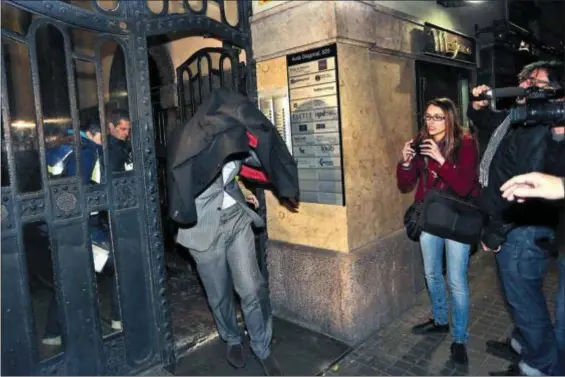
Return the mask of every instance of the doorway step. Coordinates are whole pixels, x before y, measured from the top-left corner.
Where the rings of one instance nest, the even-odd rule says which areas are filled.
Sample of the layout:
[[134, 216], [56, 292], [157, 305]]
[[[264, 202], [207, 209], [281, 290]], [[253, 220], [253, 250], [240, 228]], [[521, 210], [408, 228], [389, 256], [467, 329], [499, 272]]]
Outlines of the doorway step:
[[[274, 336], [272, 352], [279, 362], [284, 375], [305, 376], [319, 375], [350, 350], [349, 346], [339, 341], [296, 325], [278, 318], [274, 318]], [[185, 356], [179, 359], [173, 373], [178, 376], [263, 376], [263, 371], [257, 359], [253, 357], [247, 341], [244, 346], [247, 355], [246, 368], [235, 369], [229, 365], [226, 359], [226, 345], [221, 339], [217, 338], [194, 348]]]

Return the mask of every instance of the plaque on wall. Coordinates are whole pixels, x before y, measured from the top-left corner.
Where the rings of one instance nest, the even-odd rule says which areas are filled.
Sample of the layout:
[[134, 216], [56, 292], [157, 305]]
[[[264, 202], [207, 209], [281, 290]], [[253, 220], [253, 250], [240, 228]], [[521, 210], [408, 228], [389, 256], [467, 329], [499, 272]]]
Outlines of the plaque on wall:
[[290, 108], [290, 136], [293, 155], [297, 162], [298, 167], [301, 201], [324, 204], [339, 205], [345, 205], [341, 139], [341, 129], [339, 99], [339, 83], [337, 65], [337, 48], [336, 44], [326, 46], [301, 52], [287, 56], [288, 84]]
[[423, 49], [424, 54], [471, 64], [476, 64], [476, 56], [475, 39], [425, 22], [424, 31], [424, 37], [425, 39]]

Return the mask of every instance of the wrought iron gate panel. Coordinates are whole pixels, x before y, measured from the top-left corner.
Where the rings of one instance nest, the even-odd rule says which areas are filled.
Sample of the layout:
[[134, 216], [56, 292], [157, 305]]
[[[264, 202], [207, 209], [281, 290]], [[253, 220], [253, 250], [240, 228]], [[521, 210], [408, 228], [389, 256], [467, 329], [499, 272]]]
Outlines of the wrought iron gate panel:
[[104, 33], [127, 35], [129, 34], [128, 23], [124, 14], [124, 7], [121, 6], [114, 11], [108, 11], [100, 7], [97, 0], [84, 0], [91, 2], [93, 7], [96, 11], [96, 13], [74, 6], [62, 0], [6, 0], [12, 2], [35, 13], [48, 16], [58, 20], [66, 24], [80, 27]]
[[[9, 186], [2, 186], [2, 224], [2, 373], [16, 375], [108, 374], [113, 375], [135, 374], [158, 364], [169, 366], [175, 363], [171, 325], [165, 291], [165, 273], [163, 255], [163, 240], [152, 113], [150, 95], [147, 47], [147, 36], [175, 32], [213, 36], [244, 49], [250, 63], [251, 51], [249, 31], [250, 1], [238, 0], [238, 21], [236, 25], [229, 25], [223, 0], [214, 1], [220, 8], [220, 20], [213, 20], [205, 11], [211, 1], [204, 0], [202, 10], [187, 9], [186, 14], [152, 13], [144, 0], [120, 0], [115, 10], [104, 9], [94, 0], [89, 10], [71, 5], [76, 0], [56, 1], [7, 0], [2, 3], [32, 12], [34, 18], [28, 32], [22, 35], [2, 27], [2, 41], [9, 40], [27, 44], [32, 68], [32, 86], [40, 161], [41, 189], [28, 193], [18, 193], [18, 180], [11, 126], [10, 102], [3, 48], [1, 72], [2, 86], [2, 117], [8, 165]], [[79, 145], [82, 117], [77, 100], [77, 79], [73, 70], [77, 60], [96, 64], [98, 109], [103, 130], [106, 136], [105, 104], [99, 51], [95, 59], [73, 50], [70, 28], [82, 28], [98, 35], [97, 52], [105, 40], [114, 40], [123, 51], [126, 63], [127, 103], [132, 124], [131, 143], [134, 158], [132, 171], [113, 173], [105, 169], [104, 184], [86, 185], [79, 180], [82, 155]], [[70, 121], [78, 171], [76, 176], [54, 180], [48, 177], [42, 103], [42, 91], [37, 63], [35, 33], [44, 24], [51, 24], [61, 33], [64, 43]], [[51, 246], [59, 320], [62, 326], [64, 352], [40, 361], [38, 345], [38, 331], [35, 324], [22, 226], [38, 220], [44, 221], [50, 236], [46, 239]], [[97, 288], [87, 223], [91, 212], [108, 210], [110, 223], [119, 225], [112, 232], [123, 331], [106, 336], [101, 335], [101, 316], [97, 301]], [[255, 64], [248, 64], [238, 76], [252, 78], [251, 68]], [[104, 141], [103, 158], [106, 167], [109, 160], [108, 147]], [[243, 69], [236, 63], [234, 71]]]
[[[219, 87], [225, 87], [234, 90], [239, 91], [241, 87], [241, 79], [239, 58], [236, 50], [229, 48], [219, 48], [211, 47], [199, 50], [190, 57], [177, 68], [177, 86], [180, 122], [184, 122], [192, 117], [207, 95], [213, 90]], [[229, 76], [225, 68], [225, 63], [227, 59], [230, 64]], [[203, 70], [203, 62], [206, 61], [206, 71]], [[208, 89], [207, 94], [204, 90], [205, 84]], [[226, 81], [226, 74], [228, 77]]]
[[[202, 7], [199, 9], [192, 7], [189, 0], [182, 0], [182, 2], [171, 0], [162, 0], [151, 3], [154, 7], [157, 3], [162, 5], [161, 10], [152, 9], [146, 4], [141, 11], [148, 17], [144, 26], [148, 36], [176, 32], [180, 30], [189, 30], [196, 34], [213, 37], [221, 40], [230, 42], [234, 45], [246, 48], [250, 41], [250, 36], [249, 17], [251, 14], [251, 2], [243, 0], [232, 1], [230, 0], [201, 0]], [[228, 21], [227, 16], [226, 4], [232, 5], [237, 4], [237, 21], [234, 25]], [[214, 7], [219, 7], [220, 19], [216, 19], [208, 11]], [[181, 9], [174, 10], [172, 5], [175, 3], [183, 5]]]
[[[81, 218], [85, 208], [78, 198], [82, 197], [82, 188], [74, 178], [51, 182], [48, 177], [45, 156], [45, 141], [40, 81], [36, 54], [37, 50], [36, 38], [40, 27], [54, 27], [64, 38], [65, 50], [69, 52], [69, 37], [63, 26], [53, 20], [39, 18], [33, 21], [26, 36], [19, 40], [25, 42], [31, 63], [31, 75], [38, 137], [42, 191], [31, 195], [19, 195], [15, 190], [11, 191], [13, 210], [19, 217], [18, 226], [26, 222], [26, 217], [39, 218], [45, 221], [51, 234], [51, 256], [54, 270], [57, 277], [55, 283], [58, 288], [56, 294], [59, 305], [59, 319], [67, 333], [75, 336], [68, 336], [66, 344], [70, 349], [69, 354], [76, 359], [94, 356], [87, 359], [84, 365], [79, 367], [77, 363], [68, 363], [65, 369], [65, 373], [84, 373], [85, 369], [98, 373], [102, 371], [100, 364], [102, 359], [99, 333], [96, 328], [96, 313], [92, 303], [95, 298], [94, 293], [93, 275], [91, 271], [92, 259], [89, 253], [83, 252], [86, 244], [84, 228]], [[27, 340], [36, 339], [34, 327], [25, 328], [26, 334], [12, 332], [11, 323], [3, 319], [6, 332], [2, 340], [13, 352], [27, 352], [17, 346], [23, 346], [33, 350], [27, 369], [33, 374], [38, 363], [37, 350], [35, 344], [23, 344], [18, 341], [18, 335]], [[3, 259], [6, 254], [18, 253], [20, 263], [15, 271], [27, 277], [26, 267], [20, 262], [25, 259], [21, 232], [17, 237], [16, 249], [10, 250], [3, 245], [2, 250]], [[4, 79], [2, 88], [3, 114], [7, 124], [6, 131], [11, 128], [11, 118], [7, 85]], [[20, 288], [27, 301], [22, 313], [29, 316], [26, 322], [29, 326], [32, 311], [28, 289], [28, 280]], [[3, 353], [3, 371], [17, 371], [18, 365]], [[8, 158], [12, 189], [19, 185], [15, 174], [14, 157]], [[74, 75], [67, 69], [66, 74], [68, 89], [74, 89]], [[79, 129], [75, 111], [71, 114], [76, 143]], [[6, 301], [2, 294], [3, 305], [11, 309], [12, 303]], [[6, 78], [5, 60], [2, 59], [3, 78]], [[71, 56], [67, 53], [65, 59], [68, 65]], [[3, 265], [2, 278], [5, 283], [5, 269]], [[9, 362], [9, 367], [4, 370], [4, 361]], [[77, 152], [78, 163], [80, 164], [80, 152]], [[73, 315], [73, 320], [66, 320]], [[19, 207], [19, 212], [13, 207]]]

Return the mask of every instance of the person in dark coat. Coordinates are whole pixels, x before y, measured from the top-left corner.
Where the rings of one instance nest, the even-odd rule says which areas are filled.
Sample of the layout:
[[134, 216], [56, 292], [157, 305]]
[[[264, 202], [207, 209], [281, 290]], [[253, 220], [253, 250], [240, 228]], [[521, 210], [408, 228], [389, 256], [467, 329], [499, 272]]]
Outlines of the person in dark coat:
[[[512, 123], [507, 111], [494, 112], [488, 108], [488, 101], [475, 101], [470, 104], [468, 117], [480, 131], [491, 135], [480, 165], [480, 181], [483, 188], [479, 203], [488, 218], [482, 234], [481, 243], [483, 249], [495, 252], [501, 283], [515, 326], [508, 344], [489, 340], [486, 345], [495, 349], [512, 349], [519, 353], [522, 360], [507, 371], [490, 373], [493, 375], [513, 375], [520, 373], [527, 375], [561, 375], [563, 371], [563, 359], [560, 355], [554, 329], [541, 287], [552, 256], [544, 245], [545, 241], [553, 239], [559, 216], [558, 207], [553, 203], [535, 200], [519, 205], [507, 201], [501, 196], [500, 188], [507, 180], [516, 175], [537, 171], [561, 176], [565, 174], [565, 163], [561, 158], [564, 145], [563, 138], [555, 130], [554, 125], [540, 124], [527, 126]], [[558, 62], [541, 61], [525, 66], [518, 76], [520, 88], [534, 87], [559, 89], [562, 85], [563, 65]], [[472, 89], [475, 97], [490, 89], [483, 85]], [[518, 103], [523, 104], [525, 100], [519, 98]]]
[[233, 367], [240, 368], [245, 365], [242, 332], [238, 327], [233, 298], [234, 289], [240, 298], [245, 324], [250, 337], [250, 347], [263, 367], [265, 375], [282, 375], [279, 364], [271, 352], [272, 330], [272, 317], [267, 286], [258, 264], [252, 227], [264, 227], [264, 220], [248, 207], [247, 202], [259, 205], [253, 194], [243, 192], [238, 182], [238, 176], [246, 172], [251, 179], [267, 181], [278, 195], [296, 202], [299, 189], [296, 163], [275, 128], [249, 100], [239, 94], [222, 89], [212, 93], [209, 99], [201, 105], [195, 115], [188, 123], [179, 125], [170, 135], [168, 160], [169, 168], [170, 216], [183, 225], [178, 231], [177, 242], [189, 250], [196, 263], [220, 336], [227, 344], [227, 360]]
[[555, 241], [552, 246], [552, 252], [557, 255], [558, 259], [559, 279], [558, 290], [556, 296], [555, 327], [556, 336], [561, 354], [565, 351], [565, 245], [565, 201], [565, 178], [535, 172], [513, 177], [501, 187], [502, 195], [506, 200], [513, 201], [524, 202], [529, 198], [540, 198], [550, 200], [561, 200], [561, 209], [560, 220], [556, 230], [556, 236]]
[[[83, 184], [88, 184], [92, 181], [99, 183], [99, 167], [96, 166], [102, 154], [101, 141], [101, 129], [100, 124], [94, 123], [90, 123], [84, 131], [80, 131], [81, 157], [81, 180]], [[48, 166], [48, 170], [51, 176], [57, 176], [74, 177], [77, 173], [77, 161], [74, 152], [73, 137], [74, 131], [70, 128], [60, 140], [63, 140], [56, 146], [46, 148], [46, 161]]]
[[112, 172], [117, 172], [128, 171], [133, 168], [133, 164], [131, 142], [129, 141], [131, 130], [131, 123], [128, 111], [117, 109], [108, 112], [106, 121], [108, 126], [108, 140], [109, 166]]
[[[100, 183], [104, 174], [103, 169], [102, 136], [100, 123], [91, 121], [80, 134], [81, 175], [79, 178], [83, 185], [96, 184]], [[88, 226], [93, 248], [100, 248], [108, 252], [108, 258], [104, 266], [104, 272], [112, 275], [111, 301], [112, 309], [112, 320], [111, 327], [115, 330], [122, 330], [116, 280], [114, 275], [114, 261], [110, 246], [110, 236], [107, 228], [102, 225], [98, 213], [92, 213], [88, 220]], [[74, 177], [78, 173], [73, 134], [75, 130], [69, 129], [64, 136], [58, 139], [60, 143], [56, 146], [48, 147], [46, 151], [46, 159], [50, 175], [57, 177]], [[57, 302], [54, 295], [49, 305], [45, 333], [41, 343], [50, 346], [60, 346], [62, 341], [60, 335], [61, 331], [58, 316]]]

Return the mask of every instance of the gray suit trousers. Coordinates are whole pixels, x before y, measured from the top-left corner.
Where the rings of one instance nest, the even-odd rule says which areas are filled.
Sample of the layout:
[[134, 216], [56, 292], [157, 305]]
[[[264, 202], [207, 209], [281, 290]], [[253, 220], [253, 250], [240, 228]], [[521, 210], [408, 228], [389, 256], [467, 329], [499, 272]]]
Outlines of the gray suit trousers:
[[267, 287], [259, 268], [256, 255], [254, 235], [251, 226], [252, 220], [243, 210], [240, 205], [236, 205], [221, 211], [218, 232], [210, 247], [205, 251], [189, 250], [197, 264], [197, 269], [204, 286], [220, 337], [230, 345], [242, 344], [242, 333], [238, 327], [234, 304], [233, 289], [239, 295], [246, 327], [250, 337], [252, 350], [259, 359], [266, 359], [270, 354], [270, 345], [272, 337], [272, 318]]

